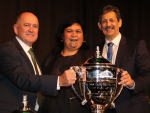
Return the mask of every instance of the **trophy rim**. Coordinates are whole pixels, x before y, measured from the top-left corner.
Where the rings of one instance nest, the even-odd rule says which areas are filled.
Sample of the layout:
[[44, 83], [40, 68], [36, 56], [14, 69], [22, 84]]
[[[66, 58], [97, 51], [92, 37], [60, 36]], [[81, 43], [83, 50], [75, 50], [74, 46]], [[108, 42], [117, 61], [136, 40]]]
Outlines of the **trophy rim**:
[[118, 68], [114, 65], [110, 63], [91, 63], [89, 64], [85, 64], [82, 66], [87, 68], [85, 69], [96, 68], [107, 68], [116, 69]]

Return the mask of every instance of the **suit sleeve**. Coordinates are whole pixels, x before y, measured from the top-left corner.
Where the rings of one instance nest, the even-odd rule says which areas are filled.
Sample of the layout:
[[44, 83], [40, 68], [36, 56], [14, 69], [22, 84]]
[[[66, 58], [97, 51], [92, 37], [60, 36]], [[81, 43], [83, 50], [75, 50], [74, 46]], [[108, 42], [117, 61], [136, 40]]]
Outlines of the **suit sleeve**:
[[139, 43], [137, 50], [135, 61], [136, 70], [138, 73], [138, 75], [137, 76], [133, 76], [133, 80], [135, 81], [135, 85], [134, 94], [138, 93], [139, 92], [144, 91], [144, 90], [149, 88], [150, 86], [150, 57], [149, 52], [146, 45], [145, 41], [141, 40]]
[[40, 92], [51, 95], [56, 95], [57, 93], [56, 87], [57, 85], [57, 76], [52, 76], [44, 75], [46, 76], [34, 75], [31, 71], [29, 64], [28, 65], [27, 60], [13, 44], [8, 44], [10, 45], [5, 45], [0, 48], [0, 67], [1, 75], [6, 78], [17, 87], [20, 89], [28, 91]]

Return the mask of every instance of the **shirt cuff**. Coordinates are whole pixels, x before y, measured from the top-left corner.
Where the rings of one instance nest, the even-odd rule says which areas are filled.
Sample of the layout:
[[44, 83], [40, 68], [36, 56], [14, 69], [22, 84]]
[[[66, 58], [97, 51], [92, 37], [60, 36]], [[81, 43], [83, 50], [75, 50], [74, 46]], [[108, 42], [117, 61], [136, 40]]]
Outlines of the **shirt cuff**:
[[131, 90], [134, 90], [135, 88], [135, 81], [132, 87], [129, 87], [127, 86], [125, 87]]
[[58, 75], [57, 84], [57, 90], [60, 90], [59, 81], [59, 77]]

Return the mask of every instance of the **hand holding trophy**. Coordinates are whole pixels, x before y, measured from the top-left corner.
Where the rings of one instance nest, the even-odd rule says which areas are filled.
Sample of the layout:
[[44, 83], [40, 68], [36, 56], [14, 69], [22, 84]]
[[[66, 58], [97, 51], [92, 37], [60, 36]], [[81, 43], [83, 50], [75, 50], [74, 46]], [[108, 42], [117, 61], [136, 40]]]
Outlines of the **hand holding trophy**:
[[99, 48], [97, 45], [96, 55], [87, 61], [88, 62], [82, 65], [84, 66], [73, 66], [69, 68], [76, 70], [74, 71], [79, 75], [78, 78], [80, 88], [81, 96], [79, 96], [75, 89], [73, 85], [71, 85], [71, 86], [73, 90], [76, 94], [82, 101], [82, 105], [86, 104], [88, 101], [88, 105], [90, 103], [91, 112], [94, 113], [104, 113], [105, 110], [109, 107], [114, 107], [114, 100], [118, 97], [121, 92], [123, 88], [123, 86], [122, 84], [117, 94], [116, 93], [117, 85], [118, 81], [117, 80], [118, 74], [122, 72], [123, 70], [118, 68], [114, 65], [113, 65], [106, 59], [105, 59], [101, 56], [100, 55]]

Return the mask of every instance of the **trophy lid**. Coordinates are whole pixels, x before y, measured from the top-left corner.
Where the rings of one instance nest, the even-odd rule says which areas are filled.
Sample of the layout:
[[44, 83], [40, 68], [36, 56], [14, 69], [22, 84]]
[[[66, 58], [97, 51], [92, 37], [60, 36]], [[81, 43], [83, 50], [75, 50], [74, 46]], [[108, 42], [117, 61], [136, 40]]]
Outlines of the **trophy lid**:
[[114, 66], [116, 65], [112, 65], [110, 61], [106, 59], [102, 56], [100, 55], [99, 46], [96, 47], [96, 52], [95, 56], [94, 56], [86, 61], [83, 66], [94, 66], [97, 65], [95, 66], [101, 65], [105, 65]]

